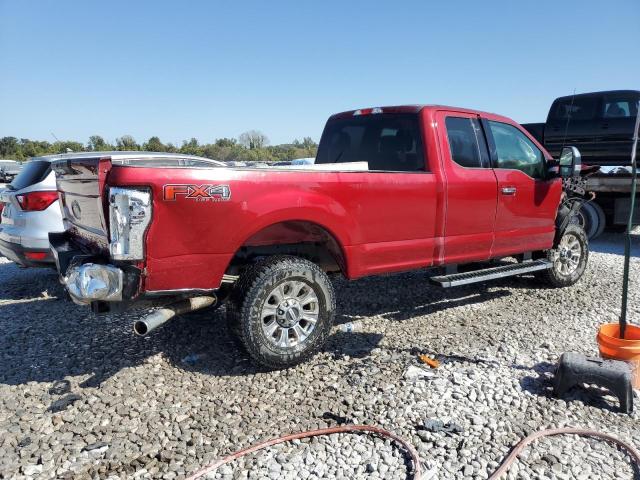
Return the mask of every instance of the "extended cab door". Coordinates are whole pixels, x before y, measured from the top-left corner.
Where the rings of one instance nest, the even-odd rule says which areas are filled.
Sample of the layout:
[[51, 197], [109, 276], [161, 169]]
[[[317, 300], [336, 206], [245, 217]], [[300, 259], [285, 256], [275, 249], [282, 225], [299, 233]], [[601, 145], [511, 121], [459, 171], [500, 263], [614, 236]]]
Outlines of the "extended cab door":
[[533, 140], [520, 128], [501, 119], [482, 119], [487, 132], [493, 168], [497, 180], [498, 194], [494, 244], [491, 250], [491, 257], [498, 257], [522, 252], [549, 249], [552, 245], [555, 233], [555, 219], [562, 190], [560, 178], [549, 178], [545, 154]]
[[487, 145], [478, 115], [453, 111], [440, 111], [437, 115], [438, 135], [445, 179], [446, 199], [446, 206], [444, 240], [444, 262], [449, 263], [460, 263], [489, 259], [493, 241], [497, 200], [497, 182], [496, 177], [490, 165]]

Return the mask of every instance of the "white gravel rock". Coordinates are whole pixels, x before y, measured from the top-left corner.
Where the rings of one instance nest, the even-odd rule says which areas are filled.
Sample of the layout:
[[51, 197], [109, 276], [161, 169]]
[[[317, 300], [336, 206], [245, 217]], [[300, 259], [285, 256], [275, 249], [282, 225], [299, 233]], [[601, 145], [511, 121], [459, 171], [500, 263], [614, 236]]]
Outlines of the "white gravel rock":
[[[380, 425], [409, 440], [428, 464], [433, 479], [486, 479], [513, 446], [528, 433], [548, 427], [579, 426], [609, 432], [640, 447], [639, 409], [631, 416], [618, 413], [616, 399], [593, 388], [572, 390], [562, 400], [551, 396], [550, 382], [554, 366], [563, 350], [597, 355], [595, 336], [598, 324], [617, 320], [620, 300], [622, 236], [608, 235], [594, 243], [588, 270], [579, 285], [563, 290], [543, 289], [531, 276], [448, 290], [430, 288], [423, 272], [370, 278], [351, 283], [336, 279], [339, 309], [337, 322], [361, 321], [361, 330], [347, 334], [336, 329], [325, 350], [306, 364], [282, 372], [257, 371], [227, 333], [222, 311], [196, 313], [177, 318], [147, 338], [133, 337], [130, 327], [138, 313], [94, 317], [89, 310], [67, 302], [52, 270], [23, 270], [0, 258], [0, 478], [40, 478], [180, 479], [223, 456], [263, 440], [288, 433], [329, 426], [341, 421]], [[207, 478], [242, 479], [407, 479], [406, 455], [388, 440], [358, 434], [340, 434], [287, 443], [257, 452], [222, 467]], [[613, 446], [593, 440], [569, 436], [543, 439], [524, 450], [507, 478], [571, 478], [630, 479], [634, 476], [627, 457]], [[635, 236], [629, 318], [640, 322], [640, 238]], [[418, 429], [427, 417], [462, 425], [464, 433], [449, 435]], [[443, 361], [441, 367], [432, 371], [417, 363], [416, 353], [426, 353]], [[432, 375], [427, 379], [406, 378], [406, 373], [419, 368]]]

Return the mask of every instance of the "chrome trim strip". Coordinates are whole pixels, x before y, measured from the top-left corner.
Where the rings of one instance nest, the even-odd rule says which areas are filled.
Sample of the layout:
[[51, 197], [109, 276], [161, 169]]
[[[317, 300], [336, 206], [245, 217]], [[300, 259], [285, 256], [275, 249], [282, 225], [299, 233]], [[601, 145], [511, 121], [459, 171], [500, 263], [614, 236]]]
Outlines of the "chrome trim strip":
[[162, 296], [180, 294], [188, 294], [192, 293], [205, 294], [210, 294], [215, 292], [215, 289], [198, 289], [186, 288], [184, 289], [157, 290], [148, 290], [144, 292], [145, 295], [150, 296]]

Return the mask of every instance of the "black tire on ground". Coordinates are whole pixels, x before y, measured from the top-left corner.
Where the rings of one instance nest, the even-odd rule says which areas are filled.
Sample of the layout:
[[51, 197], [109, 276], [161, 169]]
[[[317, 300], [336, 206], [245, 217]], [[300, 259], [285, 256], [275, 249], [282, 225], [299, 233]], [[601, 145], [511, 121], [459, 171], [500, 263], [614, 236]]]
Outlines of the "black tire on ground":
[[325, 343], [333, 324], [335, 312], [335, 293], [328, 276], [315, 263], [293, 256], [274, 256], [250, 266], [244, 271], [235, 285], [228, 302], [227, 319], [230, 331], [238, 336], [241, 343], [256, 364], [271, 369], [287, 368], [302, 362], [316, 353]]
[[541, 278], [548, 284], [553, 287], [566, 287], [575, 284], [582, 276], [586, 268], [589, 254], [588, 241], [587, 237], [583, 229], [579, 225], [570, 224], [565, 230], [557, 246], [547, 252], [547, 259], [553, 263], [553, 267], [547, 270], [542, 273]]
[[578, 225], [582, 226], [588, 238], [591, 239], [597, 238], [603, 232], [606, 225], [606, 218], [603, 209], [596, 202], [588, 202], [583, 204], [575, 218]]

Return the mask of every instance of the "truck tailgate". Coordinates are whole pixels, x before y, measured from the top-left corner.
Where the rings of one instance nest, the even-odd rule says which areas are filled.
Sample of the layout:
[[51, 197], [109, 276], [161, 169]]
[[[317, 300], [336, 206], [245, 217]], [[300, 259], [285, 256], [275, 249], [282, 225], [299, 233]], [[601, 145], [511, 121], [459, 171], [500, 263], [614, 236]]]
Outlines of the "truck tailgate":
[[107, 199], [103, 192], [106, 182], [106, 177], [111, 168], [111, 159], [107, 158], [89, 158], [67, 159], [53, 162], [52, 167], [56, 173], [57, 187], [60, 194], [62, 211], [69, 234], [92, 251], [104, 251], [108, 250], [109, 236], [108, 226], [105, 217], [104, 203]]

